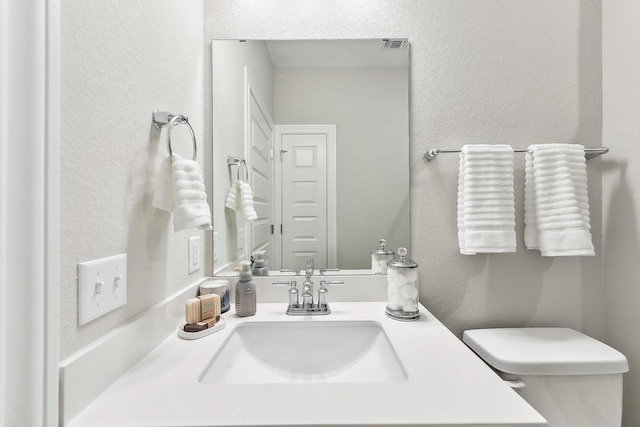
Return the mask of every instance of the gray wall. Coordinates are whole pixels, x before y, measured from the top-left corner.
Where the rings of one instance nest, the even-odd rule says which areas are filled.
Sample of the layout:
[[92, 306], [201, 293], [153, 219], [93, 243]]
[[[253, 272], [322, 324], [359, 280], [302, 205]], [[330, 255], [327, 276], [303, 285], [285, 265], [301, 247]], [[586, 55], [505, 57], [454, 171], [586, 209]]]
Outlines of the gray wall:
[[392, 249], [409, 245], [408, 146], [408, 70], [404, 68], [370, 68], [366, 69], [348, 68], [323, 68], [313, 69], [275, 68], [274, 73], [274, 119], [277, 124], [335, 124], [337, 129], [336, 156], [337, 180], [337, 225], [338, 267], [345, 269], [365, 269], [371, 266], [370, 251], [378, 247], [378, 239], [385, 238]]
[[640, 55], [640, 3], [632, 0], [603, 2], [603, 144], [611, 148], [611, 154], [607, 155], [603, 165], [604, 254], [605, 258], [604, 283], [606, 290], [606, 340], [625, 354], [630, 361], [630, 372], [625, 375], [623, 426], [634, 427], [640, 425], [640, 342], [638, 338], [638, 327], [640, 321], [640, 211], [638, 206], [640, 199]]
[[572, 327], [602, 339], [604, 334], [604, 303], [601, 232], [600, 161], [589, 162], [591, 209], [596, 258], [545, 259], [535, 252], [525, 250], [522, 244], [523, 159], [519, 157], [516, 166], [517, 213], [519, 244], [515, 254], [463, 256], [458, 253], [455, 215], [457, 179], [457, 156], [444, 155], [427, 165], [420, 160], [420, 152], [430, 145], [456, 149], [465, 143], [508, 143], [520, 148], [532, 143], [573, 142], [599, 147], [601, 135], [601, 2], [543, 0], [535, 2], [515, 2], [499, 0], [435, 1], [411, 0], [365, 2], [282, 1], [275, 8], [271, 2], [219, 0], [205, 2], [204, 44], [215, 38], [282, 39], [408, 37], [411, 43], [410, 143], [411, 181], [411, 257], [420, 264], [421, 301], [457, 335], [467, 328], [498, 326], [552, 325]]

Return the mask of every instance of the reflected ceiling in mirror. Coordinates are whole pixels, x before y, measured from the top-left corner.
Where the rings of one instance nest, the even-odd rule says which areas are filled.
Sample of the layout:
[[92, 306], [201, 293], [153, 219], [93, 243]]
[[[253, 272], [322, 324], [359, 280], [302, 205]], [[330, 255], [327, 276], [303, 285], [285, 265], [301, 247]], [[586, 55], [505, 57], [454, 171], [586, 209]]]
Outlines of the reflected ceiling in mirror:
[[304, 269], [308, 259], [314, 259], [316, 269], [366, 270], [371, 268], [371, 251], [377, 248], [379, 239], [385, 238], [390, 249], [409, 245], [409, 53], [407, 40], [298, 40], [294, 41], [214, 40], [212, 44], [212, 108], [214, 247], [214, 274], [233, 272], [241, 261], [263, 251], [272, 275], [283, 269]]

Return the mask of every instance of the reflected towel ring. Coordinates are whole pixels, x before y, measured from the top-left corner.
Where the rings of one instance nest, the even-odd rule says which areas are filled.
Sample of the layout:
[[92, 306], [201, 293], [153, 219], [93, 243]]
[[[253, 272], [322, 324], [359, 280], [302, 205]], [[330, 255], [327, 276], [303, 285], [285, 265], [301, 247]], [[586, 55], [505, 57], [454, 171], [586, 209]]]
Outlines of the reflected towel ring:
[[168, 124], [167, 139], [167, 147], [170, 159], [173, 163], [173, 154], [171, 146], [171, 135], [173, 127], [178, 123], [182, 123], [187, 125], [191, 135], [193, 143], [193, 160], [195, 161], [197, 158], [197, 146], [195, 134], [193, 129], [189, 122], [187, 116], [177, 115], [171, 118]]
[[247, 165], [245, 160], [241, 160], [238, 164], [237, 175], [237, 180], [240, 181], [240, 170], [242, 165], [244, 165], [245, 169], [245, 173], [244, 175], [248, 180], [248, 170]]

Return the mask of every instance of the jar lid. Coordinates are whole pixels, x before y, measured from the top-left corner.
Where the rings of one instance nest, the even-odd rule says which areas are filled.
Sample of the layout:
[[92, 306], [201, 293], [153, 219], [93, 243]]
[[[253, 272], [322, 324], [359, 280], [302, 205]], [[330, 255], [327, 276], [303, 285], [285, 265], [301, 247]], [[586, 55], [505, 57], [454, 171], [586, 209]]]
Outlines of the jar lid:
[[405, 258], [407, 254], [407, 249], [403, 247], [400, 247], [397, 252], [400, 257], [399, 259], [395, 259], [388, 262], [388, 266], [396, 269], [401, 268], [414, 268], [418, 267], [418, 264], [410, 259]]
[[377, 255], [394, 255], [394, 251], [389, 249], [385, 249], [386, 241], [385, 239], [381, 239], [379, 240], [380, 248], [378, 249], [372, 250], [371, 253]]

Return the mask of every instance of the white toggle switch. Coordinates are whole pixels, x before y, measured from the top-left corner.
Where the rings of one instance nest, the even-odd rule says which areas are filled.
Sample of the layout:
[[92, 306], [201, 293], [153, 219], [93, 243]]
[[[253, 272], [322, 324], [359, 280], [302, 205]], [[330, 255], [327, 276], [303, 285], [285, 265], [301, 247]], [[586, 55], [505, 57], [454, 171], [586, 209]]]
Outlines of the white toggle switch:
[[117, 308], [126, 304], [127, 288], [126, 274], [127, 268], [127, 254], [121, 254], [78, 264], [78, 324], [83, 325]]

